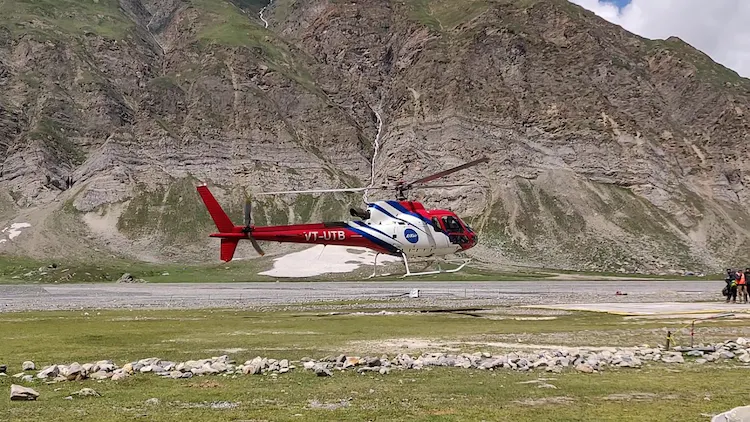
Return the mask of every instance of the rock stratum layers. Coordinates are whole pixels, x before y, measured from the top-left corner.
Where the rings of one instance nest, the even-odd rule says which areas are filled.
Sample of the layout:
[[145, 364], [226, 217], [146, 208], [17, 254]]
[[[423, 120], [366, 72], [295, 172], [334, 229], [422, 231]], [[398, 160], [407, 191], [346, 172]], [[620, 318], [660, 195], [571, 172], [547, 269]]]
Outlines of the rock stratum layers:
[[[245, 194], [273, 189], [337, 188], [368, 185], [380, 114], [383, 124], [375, 166], [376, 183], [415, 178], [487, 154], [490, 164], [450, 176], [444, 182], [473, 183], [470, 187], [415, 192], [413, 198], [433, 207], [454, 209], [480, 233], [482, 244], [470, 252], [483, 261], [581, 270], [651, 272], [689, 269], [709, 272], [750, 262], [749, 192], [744, 185], [748, 168], [750, 83], [677, 38], [652, 41], [634, 35], [565, 0], [462, 0], [341, 2], [330, 0], [276, 0], [263, 11], [268, 29], [257, 13], [268, 2], [251, 0], [67, 0], [44, 3], [20, 0], [0, 5], [0, 224], [30, 223], [20, 236], [0, 244], [0, 252], [38, 257], [114, 255], [151, 261], [217, 261], [217, 244], [206, 236], [214, 228], [193, 187], [208, 182], [233, 219], [240, 224]], [[362, 201], [356, 194], [284, 196], [255, 202], [254, 223], [265, 224], [348, 218], [347, 208]], [[384, 199], [387, 193], [375, 192], [368, 199]], [[255, 256], [248, 246], [237, 256]]]

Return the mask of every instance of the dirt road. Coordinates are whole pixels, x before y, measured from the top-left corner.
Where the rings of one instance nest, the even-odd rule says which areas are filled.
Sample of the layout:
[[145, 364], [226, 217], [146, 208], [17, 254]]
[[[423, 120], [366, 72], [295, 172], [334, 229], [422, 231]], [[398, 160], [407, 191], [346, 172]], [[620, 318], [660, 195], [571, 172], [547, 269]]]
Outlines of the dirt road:
[[[377, 300], [393, 300], [392, 306], [438, 306], [461, 307], [499, 305], [580, 304], [590, 303], [697, 302], [720, 302], [722, 281], [539, 281], [467, 282], [435, 282], [409, 281], [387, 282], [303, 282], [180, 284], [82, 284], [60, 285], [0, 285], [0, 311], [75, 309], [86, 308], [168, 308], [251, 307], [340, 300], [370, 301]], [[420, 297], [409, 299], [409, 292], [419, 288]], [[619, 291], [628, 295], [615, 295]]]

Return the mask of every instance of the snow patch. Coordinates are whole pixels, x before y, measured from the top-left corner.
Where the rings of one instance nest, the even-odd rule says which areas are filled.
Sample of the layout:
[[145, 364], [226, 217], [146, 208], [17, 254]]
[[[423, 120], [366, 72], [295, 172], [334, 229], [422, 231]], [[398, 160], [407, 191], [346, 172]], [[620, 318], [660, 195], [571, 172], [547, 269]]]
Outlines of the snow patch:
[[27, 228], [32, 226], [28, 223], [21, 222], [23, 223], [14, 223], [7, 227], [3, 228], [0, 232], [1, 233], [7, 234], [7, 239], [0, 239], [0, 243], [4, 243], [17, 237], [21, 234], [23, 228]]
[[[328, 273], [346, 273], [354, 271], [363, 265], [372, 266], [376, 252], [365, 248], [342, 246], [331, 246], [317, 245], [302, 251], [289, 254], [274, 260], [274, 268], [258, 274], [276, 277], [305, 277], [316, 276]], [[378, 266], [386, 262], [400, 262], [401, 258], [381, 254], [378, 258]]]

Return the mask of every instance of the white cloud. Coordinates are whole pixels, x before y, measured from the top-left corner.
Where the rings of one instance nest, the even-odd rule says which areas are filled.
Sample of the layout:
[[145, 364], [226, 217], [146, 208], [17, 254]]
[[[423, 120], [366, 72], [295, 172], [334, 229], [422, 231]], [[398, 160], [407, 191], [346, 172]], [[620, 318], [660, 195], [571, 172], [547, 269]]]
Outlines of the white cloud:
[[596, 0], [569, 0], [620, 26], [629, 31], [651, 39], [665, 39], [671, 36], [676, 36], [707, 54], [715, 61], [734, 70], [744, 77], [750, 77], [750, 1], [746, 0], [633, 0], [621, 10], [609, 3], [603, 3]]

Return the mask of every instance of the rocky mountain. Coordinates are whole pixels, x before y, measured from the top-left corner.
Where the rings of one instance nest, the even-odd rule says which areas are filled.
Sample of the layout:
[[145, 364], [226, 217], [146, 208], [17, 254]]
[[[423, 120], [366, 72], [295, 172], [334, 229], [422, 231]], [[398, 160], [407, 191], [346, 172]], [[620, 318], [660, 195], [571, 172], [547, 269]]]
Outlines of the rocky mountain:
[[[750, 83], [679, 39], [649, 40], [634, 35], [565, 0], [274, 0], [270, 5], [261, 0], [0, 0], [0, 226], [24, 221], [32, 225], [12, 240], [0, 243], [0, 252], [41, 257], [114, 255], [152, 261], [216, 261], [217, 243], [205, 236], [214, 228], [193, 187], [207, 181], [239, 223], [245, 194], [264, 190], [364, 186], [370, 182], [373, 157], [375, 182], [414, 178], [487, 154], [491, 163], [450, 177], [445, 182], [474, 182], [475, 187], [416, 192], [412, 199], [455, 210], [480, 232], [481, 244], [471, 254], [484, 262], [570, 269], [654, 272], [689, 269], [713, 271], [750, 262], [750, 192], [748, 188]], [[347, 208], [363, 200], [357, 195], [288, 195], [255, 203], [254, 219], [259, 224], [347, 218]], [[286, 250], [284, 245], [269, 245], [269, 252]], [[249, 246], [239, 256], [255, 256]]]

